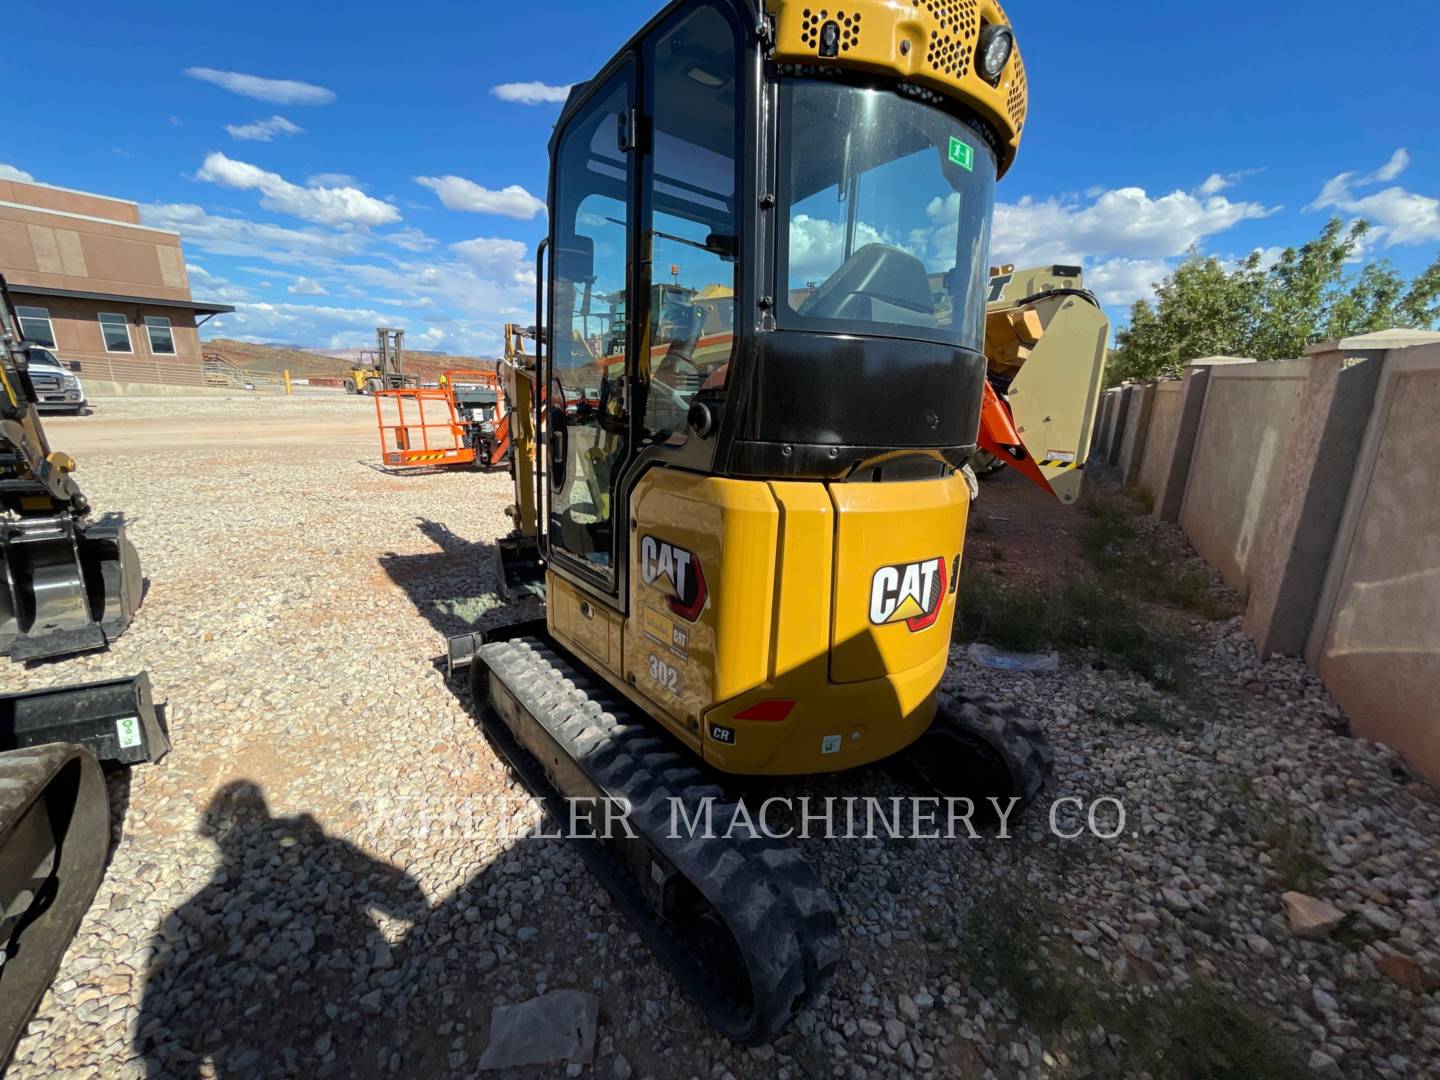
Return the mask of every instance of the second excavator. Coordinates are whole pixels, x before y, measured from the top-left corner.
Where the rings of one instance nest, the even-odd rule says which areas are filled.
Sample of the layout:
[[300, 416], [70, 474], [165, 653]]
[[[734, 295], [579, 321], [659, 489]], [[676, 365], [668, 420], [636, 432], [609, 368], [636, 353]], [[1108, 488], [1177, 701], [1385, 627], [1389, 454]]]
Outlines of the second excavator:
[[567, 798], [626, 808], [630, 833], [587, 836], [577, 850], [715, 1027], [737, 1041], [764, 1041], [825, 989], [840, 953], [836, 906], [809, 863], [786, 840], [736, 829], [675, 833], [676, 814], [734, 820], [733, 780], [835, 772], [898, 756], [941, 794], [1024, 806], [1040, 795], [1054, 759], [1039, 727], [987, 699], [943, 692], [971, 493], [963, 471], [975, 452], [988, 363], [984, 349], [990, 232], [997, 180], [1013, 165], [1027, 111], [1026, 77], [1010, 23], [995, 0], [851, 0], [828, 7], [796, 0], [675, 0], [655, 17], [592, 79], [573, 88], [550, 139], [549, 234], [538, 255], [535, 353], [512, 347], [501, 369], [512, 408], [518, 533], [500, 544], [506, 582], [543, 582], [545, 618], [451, 641], [451, 663], [470, 666], [470, 686], [490, 738], [563, 821]]

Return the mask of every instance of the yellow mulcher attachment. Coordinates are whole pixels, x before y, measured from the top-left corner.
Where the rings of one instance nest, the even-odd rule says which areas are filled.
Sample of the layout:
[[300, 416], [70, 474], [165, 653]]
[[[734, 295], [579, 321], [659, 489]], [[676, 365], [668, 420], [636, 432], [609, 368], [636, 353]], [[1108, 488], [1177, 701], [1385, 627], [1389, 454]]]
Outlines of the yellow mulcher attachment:
[[1079, 498], [1097, 411], [1109, 334], [1109, 321], [1094, 294], [1084, 288], [1079, 266], [1052, 265], [1022, 270], [1009, 266], [992, 268], [986, 316], [987, 398], [981, 426], [981, 451], [971, 463], [981, 478], [1010, 465], [1069, 505]]
[[534, 355], [510, 347], [502, 375], [516, 416], [534, 409], [515, 432], [516, 532], [500, 549], [543, 573], [545, 618], [451, 641], [451, 665], [470, 668], [470, 687], [487, 735], [552, 811], [639, 933], [716, 1028], [736, 1041], [765, 1041], [824, 990], [841, 955], [836, 903], [788, 840], [748, 826], [724, 780], [835, 772], [891, 758], [935, 794], [1017, 810], [1036, 799], [1054, 762], [1039, 727], [989, 700], [943, 691], [970, 499], [964, 468], [975, 452], [987, 370], [984, 343], [989, 233], [997, 181], [1014, 161], [1027, 106], [1025, 72], [1005, 13], [994, 0], [945, 4], [850, 0], [835, 8], [800, 0], [674, 0], [590, 81], [574, 87], [550, 138], [549, 236], [540, 249]]

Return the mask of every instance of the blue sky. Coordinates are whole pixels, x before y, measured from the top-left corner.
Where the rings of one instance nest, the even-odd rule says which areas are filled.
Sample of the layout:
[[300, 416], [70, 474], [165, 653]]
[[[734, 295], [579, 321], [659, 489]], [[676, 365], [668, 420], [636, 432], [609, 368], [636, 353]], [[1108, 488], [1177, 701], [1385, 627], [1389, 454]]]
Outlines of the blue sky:
[[[83, 3], [64, 6], [9, 0], [6, 39], [32, 43], [24, 70], [12, 61], [2, 173], [135, 199], [149, 222], [182, 232], [196, 296], [235, 303], [238, 313], [212, 320], [211, 335], [337, 347], [368, 343], [377, 322], [406, 326], [414, 346], [493, 353], [504, 321], [532, 322], [529, 265], [543, 230], [547, 139], [559, 106], [543, 88], [495, 89], [534, 82], [554, 88], [589, 76], [660, 4], [652, 2], [390, 3]], [[1367, 253], [1413, 273], [1435, 258], [1440, 242], [1440, 27], [1431, 4], [1250, 3], [1158, 4], [1152, 0], [1069, 6], [1015, 0], [1007, 7], [1030, 70], [1031, 114], [1018, 162], [999, 187], [993, 261], [1080, 261], [1115, 319], [1191, 246], [1228, 257], [1303, 242], [1332, 215], [1369, 218], [1377, 227]]]

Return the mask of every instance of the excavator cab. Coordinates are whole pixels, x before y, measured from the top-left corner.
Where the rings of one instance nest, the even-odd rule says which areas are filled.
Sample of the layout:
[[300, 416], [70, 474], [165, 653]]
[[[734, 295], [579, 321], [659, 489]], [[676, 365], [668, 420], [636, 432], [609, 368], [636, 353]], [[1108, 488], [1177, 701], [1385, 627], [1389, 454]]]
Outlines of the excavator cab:
[[[984, 345], [989, 233], [996, 181], [1015, 153], [1019, 55], [1008, 55], [994, 86], [931, 43], [962, 32], [927, 9], [858, 4], [841, 11], [698, 0], [671, 5], [595, 78], [573, 90], [551, 138], [549, 258], [539, 274], [549, 316], [536, 379], [546, 402], [537, 419], [546, 459], [538, 488], [540, 548], [549, 570], [551, 631], [622, 685], [639, 691], [682, 740], [720, 768], [742, 773], [823, 771], [890, 755], [918, 737], [932, 720], [968, 501], [959, 469], [975, 451], [986, 364]], [[832, 752], [801, 718], [835, 711], [837, 696], [899, 715], [894, 723], [851, 724]], [[896, 600], [916, 629], [887, 627], [890, 602], [871, 586], [880, 567], [922, 568], [927, 588], [902, 584]], [[749, 727], [747, 709], [794, 699], [787, 724]], [[998, 6], [975, 6], [974, 49], [981, 25], [1005, 28]], [[731, 561], [751, 542], [755, 570]]]
[[471, 688], [488, 731], [526, 781], [548, 799], [599, 797], [634, 809], [636, 835], [581, 852], [716, 1027], [735, 1039], [763, 1040], [824, 986], [838, 953], [834, 904], [788, 845], [722, 836], [676, 838], [653, 813], [718, 797], [715, 777], [830, 773], [906, 752], [922, 778], [945, 792], [1034, 800], [1053, 760], [1038, 730], [985, 703], [942, 695], [970, 495], [961, 469], [975, 452], [987, 364], [984, 347], [990, 228], [997, 182], [1015, 156], [1026, 109], [1025, 75], [1006, 15], [994, 0], [947, 3], [847, 0], [838, 8], [785, 0], [678, 0], [661, 11], [594, 79], [574, 87], [550, 138], [549, 229], [537, 264], [537, 350], [516, 399], [534, 405], [533, 447], [516, 446], [517, 519], [544, 562], [546, 619], [451, 643], [451, 663], [471, 662]]

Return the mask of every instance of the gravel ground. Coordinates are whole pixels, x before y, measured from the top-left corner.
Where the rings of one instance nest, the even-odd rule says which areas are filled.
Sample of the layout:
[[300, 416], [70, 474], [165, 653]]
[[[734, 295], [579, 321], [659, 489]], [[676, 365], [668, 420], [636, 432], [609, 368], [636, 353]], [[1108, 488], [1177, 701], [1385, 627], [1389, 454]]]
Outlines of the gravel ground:
[[[125, 824], [104, 884], [16, 1056], [10, 1077], [475, 1075], [493, 1007], [564, 987], [594, 991], [602, 1004], [594, 1072], [602, 1077], [1067, 1076], [1077, 1071], [1062, 1039], [1025, 1017], [1006, 993], [984, 994], [963, 961], [970, 909], [1002, 887], [1049, 899], [1040, 939], [1050, 961], [1127, 992], [1166, 995], [1196, 981], [1222, 984], [1267, 1031], [1293, 1039], [1317, 1076], [1439, 1076], [1440, 802], [1385, 749], [1345, 735], [1343, 718], [1302, 664], [1257, 657], [1235, 622], [1193, 624], [1194, 658], [1215, 700], [1201, 711], [1115, 671], [1069, 661], [1056, 676], [1019, 676], [977, 667], [957, 645], [948, 683], [1012, 699], [1045, 724], [1057, 751], [1056, 795], [1121, 798], [1128, 824], [1115, 840], [1055, 838], [1042, 807], [1003, 841], [801, 841], [840, 906], [845, 954], [832, 991], [770, 1047], [739, 1049], [713, 1036], [561, 841], [515, 838], [515, 787], [472, 720], [467, 695], [437, 668], [444, 635], [510, 617], [497, 612], [487, 543], [506, 529], [507, 477], [469, 473], [387, 474], [378, 469], [367, 401], [173, 400], [101, 402], [98, 419], [133, 422], [121, 444], [80, 420], [52, 424], [54, 442], [82, 457], [81, 481], [99, 511], [124, 510], [151, 586], [137, 622], [109, 653], [5, 673], [22, 689], [150, 670], [175, 746], [167, 761], [111, 781]], [[1279, 897], [1285, 880], [1304, 870], [1307, 891], [1340, 907], [1349, 920], [1333, 937], [1306, 941], [1289, 932]], [[885, 771], [874, 770], [767, 789], [779, 794], [893, 794], [907, 791]], [[1176, 726], [1117, 723], [1131, 703], [1150, 699]], [[206, 433], [188, 441], [160, 437], [179, 425]], [[291, 434], [312, 419], [324, 438], [302, 441]], [[994, 520], [985, 542], [1003, 543], [1004, 520]]]

